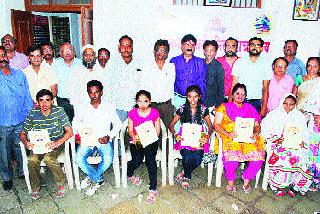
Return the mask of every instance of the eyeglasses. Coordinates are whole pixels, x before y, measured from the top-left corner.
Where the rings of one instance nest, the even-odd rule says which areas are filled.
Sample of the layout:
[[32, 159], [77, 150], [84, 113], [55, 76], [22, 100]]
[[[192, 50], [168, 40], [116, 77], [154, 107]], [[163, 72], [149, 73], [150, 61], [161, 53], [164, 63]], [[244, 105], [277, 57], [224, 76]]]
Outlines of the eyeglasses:
[[262, 47], [262, 45], [260, 44], [250, 43], [249, 46], [252, 47]]
[[163, 53], [167, 53], [168, 51], [165, 49], [158, 49], [157, 52]]

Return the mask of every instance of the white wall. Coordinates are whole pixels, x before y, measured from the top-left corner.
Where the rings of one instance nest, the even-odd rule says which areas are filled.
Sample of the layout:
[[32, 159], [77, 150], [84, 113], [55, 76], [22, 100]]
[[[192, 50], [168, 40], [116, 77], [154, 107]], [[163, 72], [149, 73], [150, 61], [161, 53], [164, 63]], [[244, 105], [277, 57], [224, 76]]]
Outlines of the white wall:
[[[254, 36], [261, 37], [266, 41], [270, 42], [269, 54], [272, 58], [283, 55], [282, 50], [284, 41], [288, 39], [296, 39], [299, 44], [297, 57], [305, 61], [310, 56], [318, 56], [320, 51], [319, 47], [320, 39], [320, 21], [306, 21], [292, 20], [293, 5], [294, 1], [281, 0], [273, 1], [264, 1], [263, 9], [254, 9], [250, 8], [246, 9], [222, 7], [182, 6], [175, 6], [171, 5], [172, 0], [142, 0], [136, 1], [118, 0], [116, 4], [111, 0], [94, 0], [93, 9], [94, 18], [93, 27], [94, 44], [99, 48], [104, 47], [108, 48], [111, 52], [111, 60], [113, 55], [120, 55], [117, 51], [118, 40], [122, 35], [127, 34], [133, 38], [134, 42], [134, 53], [145, 59], [153, 57], [152, 52], [154, 43], [158, 39], [168, 39], [172, 47], [169, 57], [180, 54], [180, 41], [183, 35], [190, 33], [196, 36], [199, 42], [196, 53], [199, 56], [203, 56], [202, 44], [205, 39], [209, 39], [224, 40], [230, 36], [245, 41]], [[271, 18], [272, 28], [270, 33], [266, 35], [258, 35], [254, 26], [254, 22], [256, 18], [264, 14]], [[218, 56], [224, 54], [222, 49], [218, 51]], [[240, 52], [239, 55], [246, 54], [246, 52]]]

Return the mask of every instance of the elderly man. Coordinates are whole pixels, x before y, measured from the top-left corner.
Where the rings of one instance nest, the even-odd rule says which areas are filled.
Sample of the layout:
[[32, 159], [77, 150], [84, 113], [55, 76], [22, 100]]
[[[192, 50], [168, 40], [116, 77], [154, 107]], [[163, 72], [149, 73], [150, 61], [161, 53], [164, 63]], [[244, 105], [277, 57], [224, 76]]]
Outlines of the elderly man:
[[108, 67], [107, 65], [106, 67], [108, 60], [109, 62], [110, 57], [110, 53], [108, 49], [104, 48], [100, 48], [98, 51], [98, 61], [101, 67], [102, 68], [104, 69]]
[[43, 58], [44, 58], [44, 62], [48, 64], [49, 65], [53, 64], [55, 62], [54, 53], [53, 44], [51, 42], [47, 41], [46, 42], [42, 42], [40, 45]]
[[24, 74], [21, 70], [12, 68], [10, 66], [5, 47], [0, 46], [0, 83], [1, 87], [0, 94], [0, 163], [0, 173], [2, 177], [3, 185], [4, 190], [11, 190], [12, 186], [13, 172], [11, 161], [12, 149], [18, 164], [18, 176], [23, 178], [22, 156], [19, 144], [19, 132], [21, 131], [23, 123], [29, 110], [33, 107], [33, 102], [30, 94], [27, 80]]
[[29, 51], [29, 56], [30, 64], [28, 67], [23, 70], [27, 78], [29, 85], [30, 92], [33, 100], [37, 107], [37, 105], [36, 94], [42, 89], [46, 89], [50, 90], [53, 94], [54, 98], [56, 96], [57, 92], [57, 86], [58, 80], [55, 73], [54, 73], [49, 65], [45, 63], [42, 63], [42, 59], [43, 60], [40, 47], [36, 45], [29, 47], [28, 53]]
[[[35, 95], [40, 108], [30, 110], [28, 115], [24, 123], [23, 129], [20, 134], [21, 141], [30, 152], [28, 159], [28, 165], [32, 190], [31, 198], [36, 199], [40, 198], [40, 164], [43, 158], [46, 165], [50, 170], [57, 184], [57, 197], [64, 197], [65, 193], [64, 180], [65, 182], [64, 174], [60, 165], [57, 159], [65, 147], [62, 145], [70, 138], [73, 136], [71, 125], [66, 114], [62, 107], [57, 107], [53, 105], [53, 96], [52, 92], [46, 89], [42, 89]], [[46, 130], [48, 133], [50, 142], [40, 142], [47, 144], [43, 147], [48, 147], [49, 151], [40, 151], [35, 152], [36, 147], [42, 147], [29, 139], [32, 130]]]
[[[254, 37], [249, 40], [249, 56], [244, 56], [241, 58], [234, 64], [233, 71], [234, 78], [233, 79], [233, 86], [238, 82], [246, 85], [248, 94], [247, 95], [248, 102], [251, 103], [260, 114], [263, 118], [267, 113], [267, 104], [269, 93], [269, 84], [272, 77], [272, 73], [271, 64], [268, 58], [262, 54], [264, 42], [261, 38]], [[229, 99], [231, 100], [231, 96]]]
[[306, 68], [304, 64], [300, 59], [296, 58], [296, 56], [298, 44], [296, 40], [286, 40], [283, 49], [284, 57], [288, 60], [289, 64], [287, 68], [286, 74], [290, 75], [294, 81], [297, 75], [302, 75], [306, 74]]
[[9, 63], [10, 67], [19, 69], [23, 69], [27, 67], [29, 64], [28, 58], [25, 54], [17, 52], [16, 50], [17, 44], [17, 40], [12, 36], [8, 34], [5, 35], [5, 36], [1, 38], [2, 47], [3, 46], [4, 46], [6, 50], [8, 59], [9, 59]]
[[190, 34], [186, 34], [181, 40], [181, 48], [183, 53], [180, 55], [173, 58], [169, 61], [175, 65], [176, 77], [174, 88], [174, 106], [178, 109], [181, 105], [185, 103], [186, 94], [186, 90], [188, 86], [193, 85], [198, 85], [201, 89], [202, 95], [202, 100], [205, 100], [205, 96], [206, 92], [205, 90], [206, 82], [206, 65], [203, 59], [200, 58], [193, 55], [195, 51], [195, 47], [197, 43], [196, 38]]
[[133, 57], [133, 41], [131, 37], [124, 35], [119, 40], [118, 50], [121, 56], [117, 58], [114, 67], [114, 84], [113, 82], [114, 87], [113, 91], [114, 91], [113, 97], [120, 120], [123, 121], [127, 119], [127, 115], [129, 110], [131, 110], [135, 103], [135, 96], [138, 91], [142, 88], [142, 81], [141, 83], [143, 69], [142, 68], [141, 63], [137, 57]]
[[229, 37], [225, 42], [224, 47], [225, 55], [220, 57], [217, 57], [217, 59], [221, 64], [225, 72], [224, 82], [224, 86], [225, 96], [227, 98], [231, 96], [231, 92], [232, 82], [233, 77], [232, 71], [234, 63], [238, 60], [237, 52], [238, 42], [237, 40], [231, 37]]
[[[111, 165], [113, 160], [113, 150], [112, 139], [118, 134], [121, 127], [121, 122], [117, 114], [114, 106], [110, 103], [104, 102], [101, 98], [103, 94], [103, 86], [101, 82], [96, 80], [92, 80], [87, 83], [87, 92], [91, 101], [82, 104], [77, 108], [75, 110], [75, 116], [73, 124], [75, 132], [79, 134], [79, 138], [75, 141], [81, 145], [77, 148], [76, 160], [81, 170], [88, 176], [83, 180], [81, 182], [81, 190], [89, 187], [86, 191], [87, 195], [91, 196], [100, 188], [104, 181], [103, 174]], [[90, 165], [87, 160], [96, 150], [101, 157], [101, 161], [96, 168]], [[88, 129], [92, 130], [93, 136], [97, 136], [94, 142], [88, 142], [91, 144], [86, 144], [84, 134]]]
[[164, 123], [167, 128], [173, 117], [174, 109], [172, 104], [173, 100], [174, 93], [175, 69], [173, 64], [165, 61], [168, 57], [170, 46], [167, 40], [157, 40], [154, 46], [154, 54], [155, 60], [151, 62], [146, 71], [146, 75], [145, 79], [148, 80], [147, 85], [147, 90], [151, 93], [152, 97], [152, 106], [158, 110], [160, 114], [161, 119]]
[[205, 105], [208, 107], [213, 107], [213, 110], [214, 109], [220, 105], [224, 100], [224, 77], [225, 73], [223, 68], [221, 64], [215, 58], [218, 48], [218, 43], [214, 40], [206, 40], [203, 45], [204, 53], [205, 57], [205, 61], [207, 65], [206, 76], [206, 94]]
[[[82, 65], [79, 65], [72, 69], [71, 74], [69, 80], [69, 85], [70, 101], [75, 107], [84, 103], [87, 103], [89, 100], [88, 96], [86, 92], [87, 83], [91, 80], [98, 80], [103, 83], [107, 83], [106, 77], [104, 74], [105, 72], [101, 69], [97, 67], [100, 65], [96, 65], [97, 58], [96, 57], [96, 48], [92, 45], [88, 44], [82, 48], [83, 52]], [[107, 93], [102, 99], [109, 102], [111, 99], [110, 93]], [[112, 90], [109, 88], [108, 86], [108, 90]]]
[[56, 58], [56, 63], [52, 64], [51, 68], [55, 73], [57, 75], [58, 81], [58, 85], [57, 102], [58, 106], [59, 106], [63, 107], [70, 121], [71, 122], [72, 122], [74, 115], [74, 109], [72, 105], [70, 103], [70, 96], [68, 88], [71, 70], [81, 64], [81, 60], [76, 58], [75, 57], [75, 52], [73, 46], [69, 43], [65, 43], [60, 46], [60, 52], [61, 58], [57, 59]]

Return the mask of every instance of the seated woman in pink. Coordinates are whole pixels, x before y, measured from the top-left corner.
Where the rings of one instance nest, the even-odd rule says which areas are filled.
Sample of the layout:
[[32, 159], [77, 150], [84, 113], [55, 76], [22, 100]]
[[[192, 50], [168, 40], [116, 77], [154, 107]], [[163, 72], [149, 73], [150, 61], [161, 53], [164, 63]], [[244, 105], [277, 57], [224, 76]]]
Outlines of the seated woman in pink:
[[293, 89], [294, 81], [291, 76], [286, 74], [286, 69], [288, 65], [288, 60], [283, 57], [277, 57], [273, 62], [272, 66], [274, 73], [272, 80], [270, 81], [269, 90], [269, 96], [267, 105], [268, 111], [269, 112], [279, 106], [279, 102], [284, 95], [288, 93], [291, 93]]

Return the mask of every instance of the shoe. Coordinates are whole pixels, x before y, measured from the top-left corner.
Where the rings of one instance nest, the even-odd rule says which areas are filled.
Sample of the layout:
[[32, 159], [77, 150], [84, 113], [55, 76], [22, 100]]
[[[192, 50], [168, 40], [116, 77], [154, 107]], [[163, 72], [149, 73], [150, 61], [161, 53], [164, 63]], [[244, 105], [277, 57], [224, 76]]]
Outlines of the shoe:
[[183, 171], [181, 172], [176, 176], [175, 181], [179, 183], [181, 183], [183, 180], [184, 176], [184, 172]]
[[133, 177], [128, 177], [128, 180], [133, 184], [138, 186], [141, 185], [142, 181], [140, 177], [138, 176], [131, 176]]
[[151, 190], [150, 189], [149, 194], [146, 200], [146, 203], [151, 204], [152, 204], [156, 201], [157, 193], [159, 193], [155, 190]]
[[59, 198], [65, 197], [65, 187], [63, 186], [58, 186], [58, 191], [56, 197]]
[[88, 187], [92, 184], [93, 181], [87, 176], [86, 178], [81, 181], [80, 188], [83, 189], [87, 188]]
[[12, 180], [8, 180], [10, 181], [4, 181], [3, 184], [3, 189], [6, 191], [8, 191], [12, 189], [13, 184]]
[[103, 180], [102, 182], [92, 182], [92, 183], [88, 189], [87, 190], [85, 194], [89, 196], [90, 196], [94, 195], [97, 190], [102, 186], [104, 185], [104, 184]]
[[273, 191], [276, 196], [280, 197], [285, 196], [285, 191], [281, 190], [282, 189], [278, 189]]
[[231, 186], [227, 185], [226, 189], [228, 190], [226, 191], [232, 192], [236, 192], [237, 190], [238, 189], [234, 186]]
[[189, 183], [190, 179], [186, 178], [183, 178], [182, 183], [181, 184], [183, 189], [189, 189], [190, 185]]
[[31, 198], [34, 200], [36, 200], [40, 198], [41, 197], [40, 192], [36, 191], [34, 191], [33, 193], [32, 191]]
[[243, 189], [246, 194], [250, 193], [251, 189], [250, 185], [248, 184], [245, 188], [245, 185], [243, 185]]

